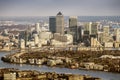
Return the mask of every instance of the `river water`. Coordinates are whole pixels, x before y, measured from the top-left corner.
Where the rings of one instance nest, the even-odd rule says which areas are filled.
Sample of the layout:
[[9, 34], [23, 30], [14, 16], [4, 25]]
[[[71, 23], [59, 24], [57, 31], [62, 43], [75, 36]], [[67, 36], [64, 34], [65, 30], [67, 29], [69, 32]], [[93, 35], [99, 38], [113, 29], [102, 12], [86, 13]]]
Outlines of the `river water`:
[[[84, 70], [74, 69], [62, 68], [54, 67], [40, 66], [34, 65], [20, 64], [14, 64], [6, 63], [0, 60], [0, 68], [16, 68], [22, 70], [36, 70], [42, 72], [50, 72], [65, 73], [70, 73], [77, 74], [90, 75], [90, 76], [102, 78], [102, 80], [120, 80], [120, 73], [113, 73], [109, 72], [95, 71], [90, 71]], [[5, 55], [9, 54], [9, 52], [0, 52], [0, 58]]]

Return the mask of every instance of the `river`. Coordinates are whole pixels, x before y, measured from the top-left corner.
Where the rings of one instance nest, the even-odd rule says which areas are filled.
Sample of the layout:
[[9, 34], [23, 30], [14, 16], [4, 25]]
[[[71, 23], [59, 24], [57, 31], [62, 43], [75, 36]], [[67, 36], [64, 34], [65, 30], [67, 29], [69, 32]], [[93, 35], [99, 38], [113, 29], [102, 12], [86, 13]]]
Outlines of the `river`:
[[[50, 72], [65, 73], [70, 73], [77, 74], [90, 75], [90, 76], [102, 78], [102, 80], [120, 80], [120, 73], [113, 73], [109, 72], [95, 71], [90, 71], [84, 70], [74, 69], [62, 68], [54, 67], [40, 66], [34, 65], [20, 64], [16, 64], [6, 63], [2, 61], [1, 62], [1, 58], [0, 60], [0, 68], [16, 68], [22, 70], [36, 70], [42, 72]], [[0, 58], [3, 56], [9, 54], [9, 52], [0, 52]]]

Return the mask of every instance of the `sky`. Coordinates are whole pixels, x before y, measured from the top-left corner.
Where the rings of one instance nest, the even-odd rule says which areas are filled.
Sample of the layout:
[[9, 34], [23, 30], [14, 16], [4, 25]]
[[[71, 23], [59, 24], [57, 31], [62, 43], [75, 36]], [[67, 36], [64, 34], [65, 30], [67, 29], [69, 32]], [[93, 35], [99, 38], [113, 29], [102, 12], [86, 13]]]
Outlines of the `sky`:
[[64, 16], [120, 16], [120, 0], [0, 0], [0, 16], [54, 16], [60, 11], [62, 12]]

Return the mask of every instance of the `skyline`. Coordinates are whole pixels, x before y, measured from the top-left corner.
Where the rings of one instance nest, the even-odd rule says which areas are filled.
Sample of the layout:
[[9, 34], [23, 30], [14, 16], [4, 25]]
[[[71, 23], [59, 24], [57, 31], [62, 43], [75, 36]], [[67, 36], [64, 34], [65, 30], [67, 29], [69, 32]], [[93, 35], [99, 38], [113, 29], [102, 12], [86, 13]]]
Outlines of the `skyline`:
[[118, 0], [88, 0], [90, 1], [86, 0], [0, 0], [0, 16], [54, 16], [60, 11], [64, 14], [62, 15], [69, 16], [120, 16], [120, 4], [119, 6], [120, 1]]

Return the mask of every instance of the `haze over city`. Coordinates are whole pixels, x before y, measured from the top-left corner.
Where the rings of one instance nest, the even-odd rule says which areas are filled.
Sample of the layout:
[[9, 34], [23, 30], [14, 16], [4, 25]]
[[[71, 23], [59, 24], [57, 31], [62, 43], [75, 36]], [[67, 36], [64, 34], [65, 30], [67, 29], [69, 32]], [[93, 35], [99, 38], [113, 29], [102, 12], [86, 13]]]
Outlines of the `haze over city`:
[[120, 80], [120, 0], [0, 0], [0, 80]]
[[75, 15], [76, 16], [119, 16], [120, 14], [120, 4], [119, 6], [120, 1], [118, 0], [0, 0], [0, 16], [52, 16], [56, 14], [56, 13], [60, 11], [63, 12], [64, 15], [69, 16]]

